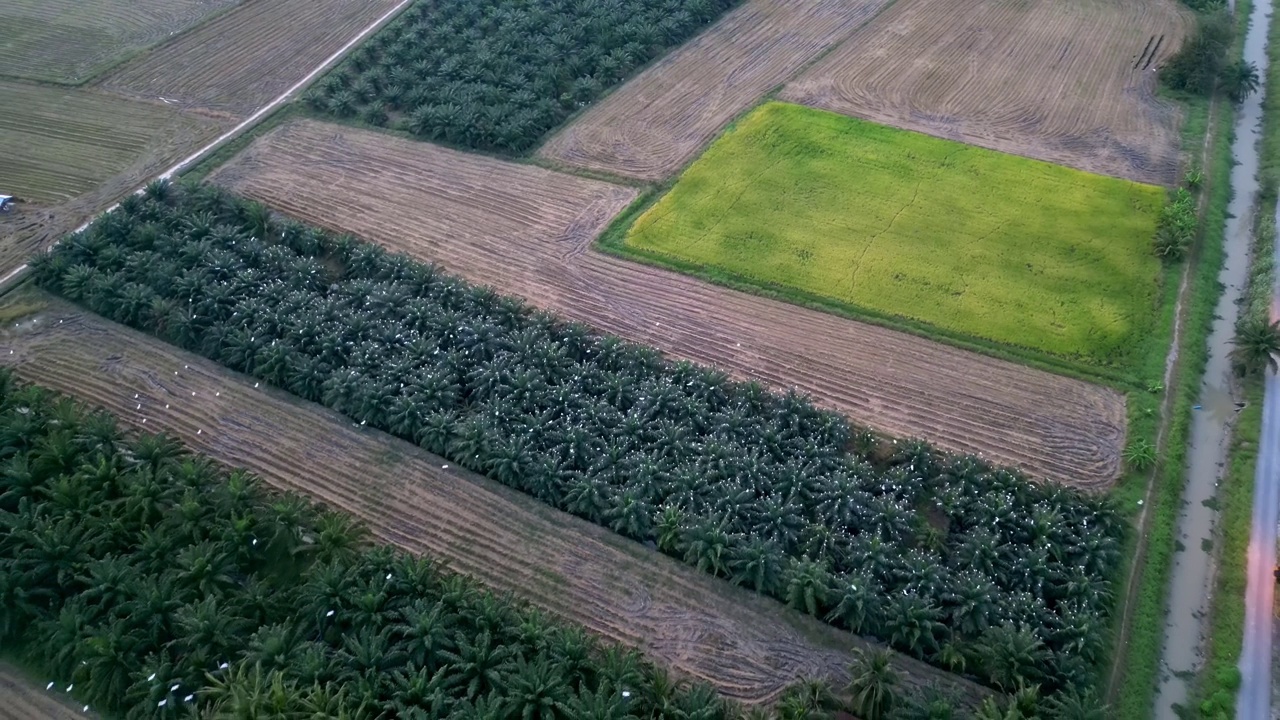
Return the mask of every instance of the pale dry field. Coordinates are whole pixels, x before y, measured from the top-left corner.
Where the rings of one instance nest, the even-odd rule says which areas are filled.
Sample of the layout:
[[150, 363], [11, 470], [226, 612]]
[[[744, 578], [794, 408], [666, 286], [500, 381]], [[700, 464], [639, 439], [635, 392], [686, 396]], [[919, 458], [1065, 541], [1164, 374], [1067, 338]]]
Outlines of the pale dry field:
[[155, 99], [162, 97], [178, 105], [242, 119], [284, 92], [363, 29], [393, 7], [398, 0], [247, 0], [240, 6], [108, 74], [101, 82], [102, 87], [125, 94]]
[[900, 0], [783, 89], [780, 98], [1000, 151], [1058, 163], [1083, 170], [1156, 184], [1176, 184], [1179, 170], [1179, 113], [1174, 105], [1156, 98], [1156, 69], [1174, 53], [1191, 26], [1190, 14], [1171, 0], [985, 0], [961, 3], [950, 0]]
[[242, 0], [6, 0], [0, 3], [0, 74], [47, 82], [74, 84], [84, 82], [97, 73], [139, 51], [199, 23], [211, 14], [226, 10]]
[[271, 131], [218, 171], [210, 179], [301, 220], [356, 236], [442, 266], [468, 279], [528, 299], [533, 304], [607, 332], [780, 389], [795, 388], [858, 422], [899, 437], [922, 437], [949, 451], [976, 453], [1065, 484], [1092, 489], [1108, 488], [1118, 474], [1126, 424], [1125, 399], [1110, 389], [969, 352], [914, 336], [728, 289], [687, 276], [598, 253], [591, 244], [608, 220], [634, 196], [635, 190], [369, 132], [301, 120]]
[[[822, 676], [843, 682], [852, 649], [866, 646], [862, 640], [758, 595], [740, 589], [636, 543], [469, 472], [384, 433], [361, 428], [319, 405], [306, 403], [152, 337], [117, 325], [37, 290], [25, 286], [0, 299], [0, 363], [14, 368], [20, 378], [49, 387], [111, 412], [134, 429], [172, 434], [192, 449], [233, 467], [248, 469], [273, 486], [346, 511], [368, 526], [377, 540], [446, 561], [451, 567], [585, 627], [611, 641], [635, 647], [684, 676], [706, 681], [726, 696], [750, 703], [773, 700], [791, 681]], [[909, 684], [955, 689], [962, 696], [979, 699], [988, 691], [896, 653], [893, 662]]]
[[89, 88], [73, 88], [0, 80], [0, 187], [0, 192], [19, 198], [14, 211], [0, 215], [0, 278], [23, 263], [32, 255], [223, 132], [226, 124], [161, 104], [128, 99]]
[[694, 158], [729, 122], [816, 57], [859, 27], [887, 4], [888, 0], [748, 0], [699, 36], [660, 60], [570, 123], [540, 148], [538, 156], [556, 163], [646, 180], [664, 180]]

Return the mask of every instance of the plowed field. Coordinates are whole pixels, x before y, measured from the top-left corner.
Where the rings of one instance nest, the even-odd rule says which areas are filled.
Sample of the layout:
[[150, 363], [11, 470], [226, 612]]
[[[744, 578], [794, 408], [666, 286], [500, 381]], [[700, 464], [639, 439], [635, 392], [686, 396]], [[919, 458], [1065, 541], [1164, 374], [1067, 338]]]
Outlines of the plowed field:
[[[368, 525], [377, 539], [448, 561], [456, 569], [515, 594], [617, 642], [635, 646], [682, 673], [708, 682], [728, 696], [749, 702], [770, 700], [796, 677], [843, 676], [851, 649], [863, 641], [764, 598], [741, 590], [601, 528], [552, 509], [476, 475], [445, 465], [442, 459], [379, 432], [366, 431], [318, 405], [301, 402], [160, 341], [109, 322], [26, 287], [0, 300], [5, 329], [0, 332], [0, 363], [16, 367], [19, 376], [100, 406], [140, 429], [170, 432], [195, 450], [227, 464], [251, 470], [275, 487], [300, 493], [349, 512]], [[912, 683], [948, 687], [973, 697], [984, 691], [908, 658], [896, 656], [895, 663]]]
[[63, 720], [93, 718], [98, 716], [93, 712], [83, 713], [81, 707], [72, 707], [73, 700], [62, 692], [63, 688], [57, 687], [50, 691], [46, 691], [43, 686], [38, 686], [12, 666], [0, 662], [0, 720]]
[[554, 162], [648, 180], [667, 178], [690, 160], [731, 120], [818, 55], [854, 31], [884, 6], [888, 0], [750, 0], [699, 36], [631, 80], [550, 139], [537, 154]]
[[617, 335], [778, 388], [796, 388], [857, 421], [897, 436], [923, 437], [950, 451], [973, 452], [1076, 487], [1105, 488], [1116, 478], [1125, 432], [1125, 399], [1111, 390], [957, 349], [912, 336], [712, 285], [694, 278], [605, 255], [590, 249], [593, 239], [609, 218], [633, 196], [633, 190], [367, 132], [305, 121], [276, 128], [215, 174], [212, 179], [300, 219], [358, 236], [441, 265], [469, 279], [527, 298], [534, 304]]
[[184, 105], [241, 117], [246, 116], [293, 85], [363, 29], [397, 4], [397, 0], [247, 0], [243, 5], [116, 70], [101, 81], [105, 88], [153, 99], [160, 97]]
[[1179, 115], [1173, 105], [1156, 99], [1156, 69], [1177, 49], [1191, 22], [1173, 0], [1088, 0], [1080, 3], [1055, 0], [981, 0], [959, 3], [948, 0], [900, 0], [783, 90], [781, 98], [968, 143], [1143, 182], [1167, 184], [1177, 182]]

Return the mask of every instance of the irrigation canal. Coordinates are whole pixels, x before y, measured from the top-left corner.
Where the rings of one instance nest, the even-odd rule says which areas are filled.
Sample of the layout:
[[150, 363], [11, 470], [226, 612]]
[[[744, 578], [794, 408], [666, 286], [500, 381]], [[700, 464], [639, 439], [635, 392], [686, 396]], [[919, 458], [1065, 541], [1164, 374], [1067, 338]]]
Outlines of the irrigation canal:
[[[1162, 660], [1155, 716], [1159, 720], [1180, 720], [1175, 707], [1187, 704], [1193, 674], [1200, 669], [1203, 643], [1203, 619], [1208, 608], [1213, 578], [1212, 536], [1217, 514], [1211, 501], [1224, 468], [1228, 450], [1230, 426], [1237, 408], [1231, 390], [1231, 365], [1229, 356], [1239, 302], [1247, 280], [1252, 225], [1258, 192], [1259, 145], [1264, 87], [1260, 88], [1238, 106], [1232, 151], [1235, 163], [1231, 173], [1232, 194], [1224, 240], [1225, 256], [1218, 280], [1223, 287], [1208, 340], [1208, 361], [1191, 423], [1183, 501], [1178, 520], [1176, 537], [1180, 543], [1171, 572]], [[1266, 47], [1272, 0], [1254, 0], [1243, 52], [1246, 61], [1255, 63], [1265, 84], [1267, 62]], [[1239, 717], [1251, 720], [1269, 718], [1269, 708], [1264, 715], [1246, 715], [1242, 702]], [[1269, 657], [1260, 673], [1269, 680]]]

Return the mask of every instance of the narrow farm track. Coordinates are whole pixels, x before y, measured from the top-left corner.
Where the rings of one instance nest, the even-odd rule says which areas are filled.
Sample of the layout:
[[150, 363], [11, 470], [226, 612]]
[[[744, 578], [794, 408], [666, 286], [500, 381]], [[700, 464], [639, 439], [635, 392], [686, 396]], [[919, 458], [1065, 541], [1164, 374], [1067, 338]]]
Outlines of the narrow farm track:
[[[1179, 165], [1178, 111], [1174, 105], [1156, 98], [1156, 69], [1176, 51], [1193, 22], [1174, 0], [1096, 0], [1069, 4], [1058, 0], [949, 2], [945, 0], [898, 0], [894, 5], [851, 36], [839, 47], [783, 89], [780, 98], [1005, 152], [1054, 162], [1092, 172], [1157, 184], [1176, 184]], [[886, 58], [905, 58], [903, 62], [886, 62]]]
[[272, 131], [212, 176], [212, 180], [304, 221], [354, 235], [438, 264], [472, 281], [521, 296], [536, 305], [610, 333], [782, 389], [794, 387], [859, 422], [899, 437], [923, 437], [950, 451], [978, 453], [1000, 463], [1016, 465], [1037, 476], [1088, 489], [1108, 488], [1118, 472], [1126, 418], [1124, 396], [1105, 388], [972, 353], [913, 336], [715, 286], [690, 277], [604, 255], [590, 248], [597, 233], [634, 195], [634, 190], [357, 130], [301, 120]]
[[647, 180], [666, 179], [693, 158], [727, 124], [773, 88], [874, 16], [889, 0], [751, 0], [725, 16], [704, 33], [656, 63], [570, 123], [542, 147], [537, 155], [553, 162]]
[[[318, 405], [303, 403], [196, 356], [83, 311], [38, 291], [23, 289], [0, 300], [0, 313], [23, 316], [0, 332], [0, 363], [14, 367], [21, 378], [53, 388], [105, 409], [139, 429], [172, 433], [193, 449], [231, 466], [247, 468], [278, 489], [298, 492], [360, 518], [379, 540], [445, 560], [454, 568], [584, 626], [610, 640], [634, 646], [682, 674], [710, 683], [726, 696], [751, 703], [773, 700], [789, 682], [805, 677], [841, 678], [859, 639], [714, 578], [642, 546], [468, 472], [446, 467], [442, 459], [380, 432], [364, 430]], [[972, 699], [986, 691], [906, 657], [895, 656], [895, 664], [912, 685], [951, 688]]]
[[127, 95], [156, 99], [161, 97], [180, 105], [242, 118], [276, 97], [398, 2], [394, 0], [246, 0], [241, 6], [108, 74], [100, 83], [103, 88]]
[[96, 713], [82, 711], [82, 707], [71, 707], [72, 700], [62, 692], [62, 686], [47, 692], [42, 686], [38, 687], [15, 668], [0, 661], [0, 720], [80, 720], [97, 717]]

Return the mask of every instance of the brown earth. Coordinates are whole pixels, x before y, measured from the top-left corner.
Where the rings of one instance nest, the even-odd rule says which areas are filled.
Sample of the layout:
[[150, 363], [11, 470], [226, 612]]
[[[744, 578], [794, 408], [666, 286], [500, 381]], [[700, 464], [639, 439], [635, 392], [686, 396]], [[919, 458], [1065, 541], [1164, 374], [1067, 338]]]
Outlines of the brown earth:
[[0, 662], [0, 720], [63, 720], [93, 718], [97, 717], [97, 713], [82, 711], [83, 705], [72, 705], [76, 702], [64, 692], [66, 686], [59, 686], [48, 691], [9, 664]]
[[1112, 390], [954, 348], [914, 336], [720, 287], [686, 276], [593, 251], [591, 242], [610, 218], [636, 194], [634, 190], [374, 133], [302, 120], [275, 129], [215, 173], [211, 179], [299, 219], [360, 237], [441, 265], [467, 279], [527, 298], [534, 304], [608, 332], [781, 389], [794, 387], [857, 421], [898, 437], [923, 437], [948, 450], [977, 453], [1063, 483], [1089, 489], [1109, 488], [1119, 470], [1126, 425], [1125, 398]]
[[875, 15], [890, 0], [750, 0], [691, 41], [662, 59], [565, 127], [539, 150], [538, 155], [552, 162], [648, 180], [666, 179], [687, 163], [734, 118], [757, 102], [760, 98]]
[[959, 3], [949, 0], [901, 0], [852, 35], [833, 52], [783, 89], [780, 98], [967, 143], [1142, 182], [1176, 185], [1179, 168], [1179, 112], [1173, 104], [1155, 98], [1157, 68], [1175, 52], [1194, 20], [1172, 0], [981, 0]]
[[106, 89], [153, 99], [161, 97], [181, 105], [242, 119], [285, 91], [348, 42], [356, 34], [394, 6], [398, 0], [248, 0], [240, 6], [108, 74], [100, 83]]
[[[137, 429], [174, 434], [190, 447], [227, 465], [251, 470], [277, 489], [298, 492], [352, 514], [370, 527], [376, 539], [440, 559], [498, 589], [508, 591], [608, 639], [638, 648], [681, 674], [710, 683], [726, 696], [747, 702], [772, 701], [788, 683], [804, 677], [844, 678], [852, 647], [868, 647], [864, 641], [758, 595], [739, 589], [602, 528], [551, 508], [385, 434], [362, 428], [316, 404], [306, 403], [146, 335], [124, 328], [34, 289], [24, 287], [0, 299], [0, 363], [15, 368], [19, 376], [104, 408]], [[911, 685], [952, 689], [968, 698], [980, 698], [986, 690], [897, 654], [893, 662]]]

